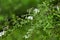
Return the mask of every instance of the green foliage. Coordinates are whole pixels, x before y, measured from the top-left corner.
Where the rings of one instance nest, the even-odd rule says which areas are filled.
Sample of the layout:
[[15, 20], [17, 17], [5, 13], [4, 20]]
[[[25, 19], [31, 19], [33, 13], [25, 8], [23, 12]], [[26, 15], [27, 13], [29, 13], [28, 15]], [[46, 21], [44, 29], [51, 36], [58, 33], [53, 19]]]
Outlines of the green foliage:
[[[60, 1], [58, 0], [0, 0], [0, 10], [1, 8], [0, 15], [0, 29], [6, 31], [5, 35], [1, 36], [0, 39], [1, 40], [60, 40], [60, 2], [59, 4]], [[29, 16], [32, 16], [34, 18], [32, 20], [28, 19]], [[38, 9], [40, 11], [36, 13], [37, 12], [33, 10], [37, 9], [36, 10]], [[28, 9], [28, 13], [27, 11]]]

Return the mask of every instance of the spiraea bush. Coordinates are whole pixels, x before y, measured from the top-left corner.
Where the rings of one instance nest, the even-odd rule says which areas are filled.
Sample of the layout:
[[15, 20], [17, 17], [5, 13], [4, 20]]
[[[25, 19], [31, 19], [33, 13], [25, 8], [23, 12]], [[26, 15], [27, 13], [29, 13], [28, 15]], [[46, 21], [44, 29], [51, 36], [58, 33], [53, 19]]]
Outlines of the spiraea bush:
[[[60, 1], [58, 0], [0, 0], [0, 40], [60, 40]], [[1, 34], [2, 32], [2, 36]]]

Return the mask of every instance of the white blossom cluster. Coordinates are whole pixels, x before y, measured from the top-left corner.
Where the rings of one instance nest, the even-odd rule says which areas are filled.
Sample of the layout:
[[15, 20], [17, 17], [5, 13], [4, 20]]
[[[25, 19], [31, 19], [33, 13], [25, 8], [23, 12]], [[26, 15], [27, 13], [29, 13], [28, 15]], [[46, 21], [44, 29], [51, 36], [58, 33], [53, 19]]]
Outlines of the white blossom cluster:
[[[31, 13], [32, 9], [33, 11], [33, 13], [36, 14], [40, 12], [39, 9], [35, 8], [34, 11], [31, 7], [31, 10], [26, 11], [30, 13]], [[33, 20], [33, 16], [28, 16], [27, 19], [32, 20]]]
[[4, 35], [6, 31], [2, 31], [1, 33], [0, 31], [0, 37]]
[[28, 16], [27, 19], [32, 20], [33, 20], [33, 16]]
[[38, 13], [40, 12], [39, 9], [36, 8], [32, 11], [37, 14]]

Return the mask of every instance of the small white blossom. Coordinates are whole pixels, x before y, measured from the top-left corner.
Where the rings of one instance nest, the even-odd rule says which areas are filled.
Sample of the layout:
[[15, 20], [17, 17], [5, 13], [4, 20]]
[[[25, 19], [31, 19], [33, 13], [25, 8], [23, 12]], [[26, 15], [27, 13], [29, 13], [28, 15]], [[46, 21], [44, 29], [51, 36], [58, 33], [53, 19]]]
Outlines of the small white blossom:
[[33, 16], [28, 16], [27, 19], [33, 20]]
[[1, 33], [0, 31], [0, 37], [4, 35], [6, 31], [2, 31]]
[[27, 35], [24, 36], [26, 39], [29, 38]]
[[39, 9], [35, 8], [33, 11], [36, 13], [39, 13], [40, 12]]

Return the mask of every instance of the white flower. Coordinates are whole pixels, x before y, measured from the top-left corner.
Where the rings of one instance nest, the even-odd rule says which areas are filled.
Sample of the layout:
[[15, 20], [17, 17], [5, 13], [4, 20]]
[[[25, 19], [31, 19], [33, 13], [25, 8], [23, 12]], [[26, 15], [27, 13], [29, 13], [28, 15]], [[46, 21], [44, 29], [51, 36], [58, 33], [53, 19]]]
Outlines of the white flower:
[[27, 19], [33, 20], [33, 16], [28, 16]]
[[39, 13], [40, 12], [39, 9], [35, 8], [33, 11], [36, 13]]
[[4, 35], [5, 33], [5, 31], [1, 31], [3, 32], [0, 32], [0, 37]]
[[25, 38], [28, 38], [27, 34], [26, 36], [25, 34]]
[[26, 35], [22, 36], [26, 39], [30, 37], [32, 35], [28, 34]]

